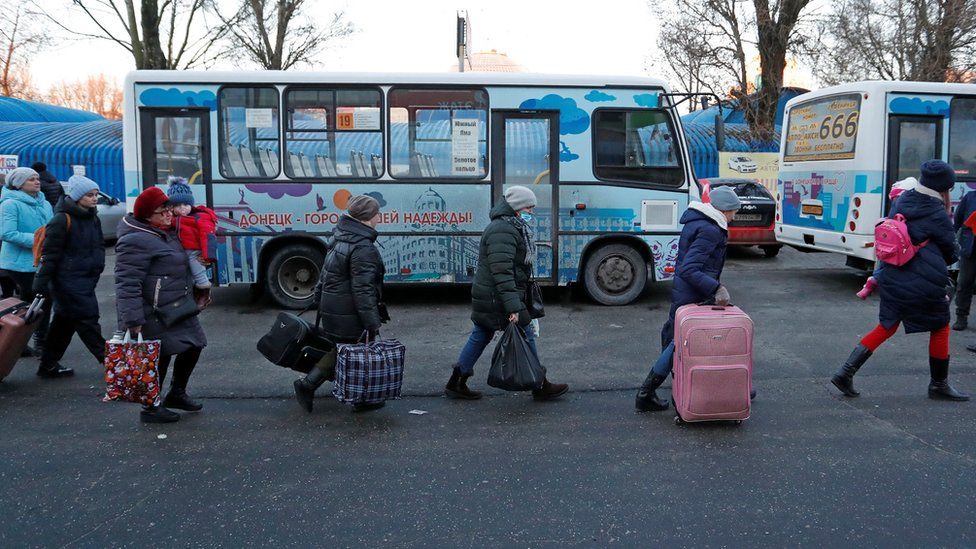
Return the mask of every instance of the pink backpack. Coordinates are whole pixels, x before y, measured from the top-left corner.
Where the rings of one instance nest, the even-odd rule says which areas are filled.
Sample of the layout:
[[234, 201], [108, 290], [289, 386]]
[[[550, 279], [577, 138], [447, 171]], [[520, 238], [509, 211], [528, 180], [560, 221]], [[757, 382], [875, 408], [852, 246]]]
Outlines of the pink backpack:
[[909, 262], [921, 248], [928, 244], [928, 239], [916, 247], [911, 241], [905, 219], [902, 214], [897, 214], [892, 218], [886, 218], [879, 221], [875, 228], [875, 250], [877, 259], [890, 265], [901, 266]]

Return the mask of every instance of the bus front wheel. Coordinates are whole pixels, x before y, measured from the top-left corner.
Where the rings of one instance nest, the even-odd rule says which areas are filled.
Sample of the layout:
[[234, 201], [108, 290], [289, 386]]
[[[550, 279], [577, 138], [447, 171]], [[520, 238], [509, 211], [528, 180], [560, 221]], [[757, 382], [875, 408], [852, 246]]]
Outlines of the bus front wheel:
[[320, 270], [324, 260], [323, 252], [316, 247], [306, 244], [289, 244], [276, 251], [269, 261], [265, 279], [268, 292], [276, 303], [283, 307], [291, 309], [299, 309], [307, 307], [311, 302], [314, 290], [319, 278]]
[[609, 244], [599, 248], [588, 258], [584, 270], [584, 283], [587, 292], [592, 299], [600, 304], [613, 306], [629, 304], [636, 299], [644, 289], [647, 277], [647, 267], [644, 258], [633, 247], [621, 244]]

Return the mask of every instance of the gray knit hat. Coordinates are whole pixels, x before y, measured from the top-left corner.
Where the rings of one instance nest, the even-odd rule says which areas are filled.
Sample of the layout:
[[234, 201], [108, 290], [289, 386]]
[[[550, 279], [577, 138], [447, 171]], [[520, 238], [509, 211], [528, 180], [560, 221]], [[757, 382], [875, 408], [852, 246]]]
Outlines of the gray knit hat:
[[347, 208], [348, 215], [360, 221], [365, 222], [370, 220], [379, 212], [380, 208], [379, 202], [373, 197], [365, 195], [352, 196], [348, 201]]
[[532, 190], [523, 186], [512, 186], [505, 190], [504, 195], [505, 200], [513, 210], [517, 211], [522, 209], [535, 207], [537, 203], [536, 196]]
[[727, 186], [721, 186], [716, 188], [711, 189], [709, 193], [710, 202], [713, 207], [720, 211], [737, 211], [741, 205], [739, 198], [731, 188]]
[[38, 177], [39, 175], [35, 170], [25, 167], [17, 167], [10, 172], [6, 177], [5, 182], [8, 186], [19, 190], [30, 177]]
[[67, 194], [71, 200], [77, 202], [81, 198], [90, 192], [95, 190], [99, 190], [99, 186], [93, 181], [85, 176], [77, 175], [72, 175], [68, 180], [68, 189]]

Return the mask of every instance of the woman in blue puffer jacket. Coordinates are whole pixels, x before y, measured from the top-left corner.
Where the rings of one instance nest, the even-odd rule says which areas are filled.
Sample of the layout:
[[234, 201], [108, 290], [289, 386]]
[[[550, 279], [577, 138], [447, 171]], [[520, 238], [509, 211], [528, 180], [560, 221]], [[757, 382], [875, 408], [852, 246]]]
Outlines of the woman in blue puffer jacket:
[[661, 332], [663, 351], [642, 385], [636, 397], [636, 409], [641, 412], [666, 410], [669, 405], [668, 401], [659, 399], [655, 393], [672, 369], [674, 349], [674, 322], [677, 309], [684, 305], [712, 301], [720, 305], [727, 305], [731, 297], [720, 281], [725, 259], [729, 223], [740, 206], [740, 201], [732, 189], [723, 185], [710, 191], [710, 203], [692, 202], [679, 221], [683, 224], [679, 244], [669, 317]]
[[[0, 275], [5, 276], [14, 281], [21, 300], [29, 302], [34, 299], [33, 283], [36, 270], [33, 255], [34, 232], [41, 227], [46, 225], [53, 215], [52, 208], [41, 192], [39, 174], [31, 168], [19, 167], [10, 172], [6, 177], [4, 187], [0, 195], [0, 238], [4, 242], [0, 252]], [[35, 347], [33, 351], [28, 349], [25, 354], [39, 356], [45, 342], [48, 326], [50, 307], [45, 305], [44, 314], [34, 334]], [[59, 371], [51, 372], [39, 371], [37, 375], [57, 377], [65, 374]]]
[[860, 393], [853, 388], [853, 376], [879, 346], [897, 332], [899, 325], [904, 323], [906, 333], [930, 332], [929, 359], [931, 379], [928, 388], [928, 398], [958, 401], [968, 400], [970, 396], [956, 390], [948, 384], [949, 350], [949, 298], [945, 290], [949, 279], [947, 266], [956, 262], [958, 258], [952, 223], [946, 210], [943, 195], [955, 185], [954, 170], [941, 160], [929, 160], [922, 165], [919, 186], [902, 194], [889, 213], [890, 218], [900, 214], [904, 216], [912, 243], [922, 246], [911, 260], [901, 266], [886, 264], [879, 285], [881, 299], [878, 326], [863, 337], [843, 366], [830, 380], [845, 396], [856, 397]]

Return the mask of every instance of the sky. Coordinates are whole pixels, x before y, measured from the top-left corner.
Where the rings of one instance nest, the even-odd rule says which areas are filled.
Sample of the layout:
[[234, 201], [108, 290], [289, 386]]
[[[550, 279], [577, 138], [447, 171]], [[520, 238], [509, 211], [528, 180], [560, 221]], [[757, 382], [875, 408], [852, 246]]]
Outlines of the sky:
[[[347, 2], [324, 0], [311, 0], [309, 14], [316, 20], [328, 20], [334, 10], [343, 8], [358, 31], [337, 47], [322, 52], [319, 56], [323, 70], [364, 71], [442, 72], [457, 64], [455, 53], [455, 19], [457, 10], [467, 10], [472, 24], [472, 44], [475, 51], [495, 49], [506, 54], [530, 71], [551, 73], [641, 75], [656, 38], [657, 24], [645, 0], [604, 0], [600, 8], [581, 11], [578, 7], [592, 4], [553, 0], [499, 0], [483, 1], [459, 0], [358, 0]], [[35, 57], [31, 64], [36, 84], [43, 88], [64, 80], [74, 80], [102, 72], [121, 80], [134, 66], [131, 55], [116, 44], [95, 40], [72, 40]], [[230, 62], [222, 62], [216, 68], [236, 68]]]
[[[658, 26], [647, 0], [603, 0], [599, 2], [572, 2], [564, 0], [309, 0], [309, 14], [313, 20], [329, 21], [334, 10], [344, 10], [358, 31], [336, 46], [320, 53], [318, 59], [321, 70], [381, 72], [443, 72], [458, 63], [454, 53], [456, 11], [467, 10], [472, 26], [472, 46], [475, 51], [495, 50], [506, 54], [530, 72], [579, 74], [656, 75], [648, 59], [653, 59]], [[101, 72], [122, 81], [124, 74], [135, 67], [131, 55], [116, 44], [101, 40], [71, 40], [35, 57], [32, 64], [35, 83], [42, 89], [64, 80], [74, 81]], [[221, 62], [214, 68], [235, 69], [231, 62]]]

